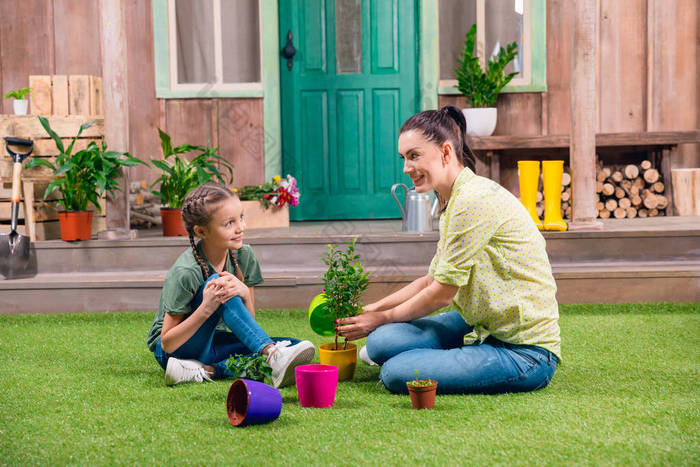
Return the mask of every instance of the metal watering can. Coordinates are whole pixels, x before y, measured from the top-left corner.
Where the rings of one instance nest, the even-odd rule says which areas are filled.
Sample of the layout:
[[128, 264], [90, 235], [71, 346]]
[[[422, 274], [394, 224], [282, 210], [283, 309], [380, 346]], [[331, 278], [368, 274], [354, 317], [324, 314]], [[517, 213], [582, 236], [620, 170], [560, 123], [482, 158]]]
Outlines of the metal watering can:
[[[391, 193], [401, 212], [402, 218], [402, 231], [407, 232], [428, 232], [432, 231], [432, 219], [430, 201], [430, 195], [426, 193], [417, 193], [414, 188], [408, 189], [406, 185], [401, 183], [397, 183], [392, 186]], [[395, 194], [397, 187], [402, 187], [405, 191], [405, 199], [403, 206]]]

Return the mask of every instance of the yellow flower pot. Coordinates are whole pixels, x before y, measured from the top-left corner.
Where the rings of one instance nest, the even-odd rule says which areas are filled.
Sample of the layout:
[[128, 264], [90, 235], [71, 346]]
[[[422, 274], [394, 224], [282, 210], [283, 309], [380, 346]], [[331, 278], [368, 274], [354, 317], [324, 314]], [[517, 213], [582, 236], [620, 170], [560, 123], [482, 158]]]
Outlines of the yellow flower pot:
[[330, 343], [319, 345], [319, 356], [321, 364], [338, 366], [338, 381], [351, 380], [354, 376], [357, 358], [357, 346], [349, 342], [344, 350], [342, 342], [338, 344], [339, 349], [335, 351], [335, 342]]

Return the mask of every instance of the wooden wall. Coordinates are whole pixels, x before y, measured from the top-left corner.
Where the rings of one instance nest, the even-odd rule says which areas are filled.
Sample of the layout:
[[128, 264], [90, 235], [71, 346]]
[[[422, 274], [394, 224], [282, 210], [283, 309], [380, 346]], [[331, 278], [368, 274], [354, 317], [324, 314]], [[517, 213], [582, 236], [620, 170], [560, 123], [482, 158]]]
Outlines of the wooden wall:
[[[172, 136], [174, 144], [184, 143], [219, 146], [221, 154], [236, 166], [234, 185], [262, 183], [264, 179], [263, 105], [261, 99], [156, 99], [153, 51], [153, 31], [152, 2], [148, 0], [124, 0], [127, 22], [129, 100], [130, 152], [143, 160], [162, 156], [156, 127], [162, 128]], [[28, 86], [28, 76], [32, 74], [82, 74], [101, 75], [101, 60], [99, 6], [98, 0], [1, 0], [0, 5], [0, 71], [0, 88], [3, 94], [8, 90]], [[144, 167], [131, 168], [131, 178], [152, 181], [158, 174]], [[12, 113], [11, 100], [1, 102], [0, 113]]]
[[[700, 7], [697, 0], [599, 0], [598, 105], [598, 132], [673, 130], [686, 130], [700, 127], [700, 27]], [[152, 4], [150, 0], [124, 0], [127, 20], [130, 138], [130, 152], [145, 160], [161, 155], [156, 127], [164, 128], [173, 138], [175, 144], [186, 143], [219, 145], [222, 154], [237, 166], [236, 185], [262, 182], [264, 178], [264, 159], [263, 108], [261, 99], [156, 99], [153, 57], [153, 31]], [[1, 0], [0, 5], [0, 86], [1, 92], [27, 86], [29, 74], [84, 74], [101, 75], [101, 61], [98, 0]], [[536, 135], [569, 133], [569, 108], [571, 0], [547, 0], [547, 93], [504, 94], [499, 99], [499, 121], [496, 134]], [[685, 145], [673, 165], [677, 167], [700, 167], [700, 152], [697, 145]], [[152, 180], [155, 176], [144, 168], [136, 168], [131, 178]], [[464, 105], [463, 99], [455, 96], [440, 96], [440, 104]], [[3, 113], [12, 112], [9, 99], [0, 108]]]
[[[599, 9], [597, 65], [597, 132], [631, 132], [696, 129], [700, 127], [700, 10], [697, 0], [598, 0]], [[547, 0], [547, 93], [501, 94], [498, 103], [499, 118], [495, 134], [526, 135], [568, 134], [570, 129], [570, 76], [572, 9], [569, 0]], [[683, 145], [677, 159], [673, 161], [673, 167], [700, 167], [700, 152], [697, 145]], [[465, 106], [464, 98], [457, 96], [440, 96], [440, 105], [450, 104]]]

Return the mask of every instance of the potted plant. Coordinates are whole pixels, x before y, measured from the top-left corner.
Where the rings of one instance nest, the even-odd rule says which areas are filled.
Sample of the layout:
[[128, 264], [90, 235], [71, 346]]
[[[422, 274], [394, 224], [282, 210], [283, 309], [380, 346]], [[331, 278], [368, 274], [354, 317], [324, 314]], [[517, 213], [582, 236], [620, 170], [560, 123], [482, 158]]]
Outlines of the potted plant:
[[30, 88], [21, 88], [23, 89], [13, 90], [6, 93], [4, 97], [5, 99], [14, 98], [13, 105], [14, 115], [26, 115], [28, 108], [28, 100], [25, 98], [31, 94]]
[[249, 185], [235, 190], [243, 203], [247, 228], [276, 228], [289, 226], [289, 215], [288, 206], [295, 207], [299, 204], [300, 194], [296, 180], [292, 175], [282, 178], [276, 174], [269, 182], [259, 185]]
[[[188, 192], [200, 185], [215, 178], [222, 183], [231, 183], [233, 178], [233, 165], [217, 154], [218, 147], [213, 148], [188, 145], [187, 143], [173, 148], [170, 136], [159, 128], [159, 132], [163, 154], [163, 160], [150, 159], [153, 165], [162, 171], [161, 175], [151, 186], [159, 185], [159, 191], [151, 191], [162, 201], [161, 215], [163, 226], [163, 235], [168, 236], [187, 236], [182, 220], [181, 211], [183, 201]], [[190, 160], [179, 155], [195, 151], [200, 153]], [[217, 164], [226, 169], [229, 175], [228, 180], [225, 180]]]
[[434, 408], [437, 385], [437, 381], [430, 379], [419, 379], [419, 370], [415, 370], [415, 379], [406, 383], [413, 409], [432, 409]]
[[[368, 279], [369, 273], [364, 272], [360, 257], [355, 251], [356, 238], [351, 242], [342, 242], [348, 245], [347, 250], [343, 250], [334, 245], [327, 245], [329, 249], [323, 256], [323, 261], [328, 267], [326, 273], [322, 276], [327, 307], [334, 315], [336, 320], [347, 317], [355, 316], [361, 312], [360, 298], [368, 286]], [[320, 345], [319, 350], [320, 363], [338, 366], [339, 370], [338, 381], [353, 379], [357, 358], [357, 346], [345, 340], [342, 344], [338, 342], [339, 335], [336, 329], [334, 342]]]
[[236, 354], [227, 359], [226, 365], [234, 378], [244, 378], [255, 381], [262, 382], [270, 382], [272, 378], [272, 369], [267, 362], [267, 357], [263, 354], [242, 355]]
[[64, 211], [59, 212], [59, 219], [61, 238], [66, 241], [89, 240], [91, 236], [93, 212], [87, 209], [90, 203], [101, 213], [99, 201], [106, 193], [113, 194], [119, 187], [118, 180], [122, 173], [122, 167], [145, 163], [127, 153], [108, 151], [104, 141], [99, 145], [93, 141], [84, 149], [73, 153], [74, 145], [84, 130], [90, 127], [94, 121], [82, 124], [77, 134], [66, 149], [61, 139], [51, 128], [47, 118], [39, 116], [41, 124], [55, 143], [59, 153], [54, 164], [50, 160], [35, 157], [27, 164], [27, 168], [43, 165], [53, 170], [56, 178], [47, 186], [44, 197], [45, 200], [56, 190], [62, 195], [57, 204], [64, 206]]
[[506, 49], [500, 48], [499, 52], [489, 59], [486, 64], [486, 70], [482, 69], [475, 47], [476, 29], [475, 23], [467, 33], [463, 51], [455, 69], [458, 90], [465, 96], [470, 108], [463, 110], [467, 123], [467, 133], [471, 136], [490, 136], [495, 129], [497, 117], [496, 103], [498, 95], [517, 73], [504, 74], [505, 67], [517, 56], [517, 43], [507, 44]]

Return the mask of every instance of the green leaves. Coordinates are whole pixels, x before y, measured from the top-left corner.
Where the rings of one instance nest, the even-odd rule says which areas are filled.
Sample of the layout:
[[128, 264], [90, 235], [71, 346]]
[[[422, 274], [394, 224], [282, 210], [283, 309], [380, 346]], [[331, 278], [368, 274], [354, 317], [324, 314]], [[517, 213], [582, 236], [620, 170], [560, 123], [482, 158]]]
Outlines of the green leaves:
[[355, 251], [356, 238], [351, 242], [342, 242], [348, 246], [345, 252], [334, 245], [328, 244], [328, 251], [321, 256], [328, 269], [322, 277], [324, 284], [324, 293], [328, 300], [328, 305], [336, 314], [336, 319], [346, 317], [355, 316], [361, 312], [360, 300], [369, 283], [369, 273], [364, 272], [360, 257]]
[[40, 122], [49, 135], [54, 141], [59, 152], [55, 165], [48, 160], [35, 157], [27, 164], [27, 168], [39, 166], [45, 166], [52, 170], [56, 179], [49, 184], [45, 192], [44, 200], [57, 190], [61, 193], [62, 199], [57, 202], [69, 211], [85, 211], [91, 203], [100, 211], [99, 199], [106, 193], [112, 193], [119, 188], [118, 179], [121, 175], [122, 167], [145, 163], [127, 153], [121, 153], [107, 150], [106, 142], [102, 141], [100, 147], [93, 141], [84, 149], [72, 154], [75, 143], [84, 130], [93, 125], [94, 121], [88, 122], [83, 124], [69, 146], [65, 148], [59, 136], [51, 128], [47, 118], [39, 116]]
[[508, 44], [505, 49], [501, 48], [496, 56], [488, 60], [486, 70], [482, 70], [475, 48], [476, 42], [476, 24], [474, 24], [467, 33], [463, 50], [455, 68], [459, 91], [466, 97], [468, 103], [473, 107], [495, 107], [498, 95], [517, 73], [504, 74], [505, 67], [517, 56], [517, 43]]
[[[188, 192], [200, 185], [214, 179], [223, 184], [230, 184], [233, 180], [233, 168], [232, 164], [217, 154], [218, 148], [201, 147], [185, 144], [173, 148], [171, 137], [159, 128], [159, 132], [163, 154], [163, 160], [150, 159], [153, 166], [164, 172], [151, 186], [160, 185], [159, 189], [151, 192], [161, 199], [162, 204], [171, 208], [181, 208], [185, 197]], [[177, 156], [198, 150], [200, 152], [191, 160]], [[221, 173], [221, 168], [225, 169], [225, 174]]]
[[266, 356], [262, 354], [258, 354], [244, 355], [236, 354], [226, 360], [227, 369], [232, 373], [234, 378], [243, 378], [263, 382], [272, 380], [272, 369], [267, 362]]
[[31, 89], [29, 88], [21, 88], [21, 89], [9, 91], [9, 92], [5, 94], [4, 98], [7, 99], [11, 98], [20, 99], [25, 99], [25, 97], [31, 94]]

